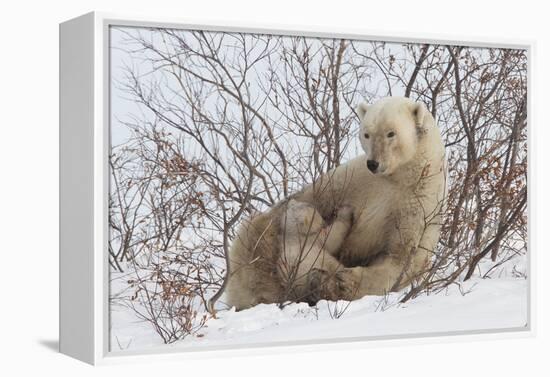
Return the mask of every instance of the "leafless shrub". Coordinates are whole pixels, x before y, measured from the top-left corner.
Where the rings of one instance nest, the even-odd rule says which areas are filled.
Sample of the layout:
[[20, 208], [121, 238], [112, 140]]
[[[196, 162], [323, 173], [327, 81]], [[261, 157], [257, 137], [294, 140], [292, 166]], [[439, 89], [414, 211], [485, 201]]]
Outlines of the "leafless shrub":
[[165, 343], [169, 343], [195, 333], [204, 325], [206, 317], [198, 312], [200, 305], [205, 303], [209, 290], [218, 288], [224, 271], [215, 266], [214, 261], [219, 252], [219, 243], [211, 237], [211, 229], [205, 228], [203, 219], [214, 209], [204, 202], [209, 200], [209, 194], [201, 191], [203, 186], [200, 178], [201, 166], [199, 162], [185, 160], [178, 149], [178, 145], [163, 132], [154, 129], [131, 127], [133, 135], [129, 142], [123, 146], [114, 147], [110, 160], [112, 176], [112, 192], [110, 206], [110, 242], [109, 247], [111, 266], [118, 272], [125, 272], [118, 278], [126, 280], [127, 288], [111, 298], [112, 302], [130, 307], [138, 317], [150, 323]]
[[[446, 142], [448, 161], [449, 192], [447, 198], [447, 209], [442, 226], [440, 245], [436, 250], [432, 264], [425, 279], [411, 290], [404, 301], [423, 291], [439, 290], [461, 277], [466, 280], [473, 276], [480, 261], [487, 256], [497, 264], [509, 259], [511, 254], [525, 251], [526, 230], [527, 176], [526, 129], [527, 113], [526, 58], [524, 51], [483, 49], [469, 49], [447, 46], [442, 47], [434, 46], [433, 50], [440, 49], [441, 56], [445, 56], [447, 78], [438, 86], [437, 96], [443, 94], [448, 100], [434, 106], [434, 91], [426, 89], [430, 85], [414, 86], [412, 91], [432, 105], [433, 111], [438, 111]], [[445, 96], [447, 90], [451, 95]]]

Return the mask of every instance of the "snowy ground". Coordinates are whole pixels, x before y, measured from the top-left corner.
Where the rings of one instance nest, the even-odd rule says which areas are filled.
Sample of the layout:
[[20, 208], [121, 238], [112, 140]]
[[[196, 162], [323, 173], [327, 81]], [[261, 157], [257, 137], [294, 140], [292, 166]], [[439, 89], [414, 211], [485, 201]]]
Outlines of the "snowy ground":
[[[281, 310], [275, 305], [261, 305], [240, 312], [220, 311], [217, 319], [210, 319], [196, 336], [189, 337], [165, 347], [190, 348], [196, 349], [206, 346], [241, 345], [285, 341], [302, 341], [423, 334], [449, 332], [517, 328], [526, 326], [528, 315], [528, 281], [525, 277], [526, 257], [522, 256], [510, 261], [493, 273], [491, 278], [484, 279], [477, 277], [453, 286], [437, 294], [421, 296], [404, 304], [398, 304], [403, 293], [394, 293], [387, 296], [371, 296], [352, 302], [319, 302], [316, 307], [310, 307], [306, 304], [291, 304]], [[139, 320], [127, 309], [115, 305], [111, 306], [111, 351], [142, 350], [164, 345], [150, 325]], [[491, 267], [487, 262], [481, 269]]]

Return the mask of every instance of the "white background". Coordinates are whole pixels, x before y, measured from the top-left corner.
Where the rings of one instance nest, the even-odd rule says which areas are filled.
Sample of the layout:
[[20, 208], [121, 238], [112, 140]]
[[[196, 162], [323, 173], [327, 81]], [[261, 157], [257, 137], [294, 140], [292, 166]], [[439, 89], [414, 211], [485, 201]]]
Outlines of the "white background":
[[[270, 376], [313, 375], [347, 376], [352, 373], [366, 376], [385, 375], [462, 376], [467, 375], [530, 376], [548, 373], [549, 330], [548, 325], [548, 274], [544, 272], [550, 267], [545, 238], [549, 233], [547, 172], [549, 126], [542, 112], [547, 111], [550, 57], [549, 20], [542, 1], [499, 1], [494, 3], [464, 0], [451, 2], [435, 1], [322, 1], [275, 0], [271, 2], [235, 0], [170, 1], [166, 0], [130, 0], [30, 1], [2, 1], [0, 12], [0, 261], [0, 340], [1, 344], [0, 375], [44, 375], [173, 376], [200, 374], [211, 375], [233, 374]], [[532, 251], [536, 253], [536, 300], [537, 334], [535, 338], [452, 342], [423, 341], [421, 345], [396, 345], [328, 351], [301, 352], [267, 355], [93, 368], [56, 353], [58, 323], [58, 23], [92, 10], [111, 11], [130, 14], [178, 17], [203, 22], [233, 21], [276, 24], [321, 26], [327, 30], [342, 28], [362, 29], [365, 34], [381, 34], [387, 32], [432, 34], [444, 38], [477, 37], [536, 40], [532, 95], [535, 112], [531, 114], [531, 153], [530, 170]]]

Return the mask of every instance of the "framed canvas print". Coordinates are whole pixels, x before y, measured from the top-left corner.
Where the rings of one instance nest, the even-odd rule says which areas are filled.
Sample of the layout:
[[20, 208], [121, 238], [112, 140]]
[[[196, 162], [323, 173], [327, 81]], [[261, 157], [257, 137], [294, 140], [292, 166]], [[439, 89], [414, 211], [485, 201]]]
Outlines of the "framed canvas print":
[[528, 43], [432, 39], [394, 35], [367, 35], [346, 31], [294, 30], [236, 25], [206, 25], [104, 15], [93, 12], [60, 25], [60, 228], [60, 351], [93, 364], [169, 353], [178, 358], [198, 351], [219, 353], [266, 347], [333, 346], [337, 343], [395, 341], [433, 337], [523, 335], [532, 333], [531, 288], [533, 251], [528, 246], [529, 65], [532, 46]]

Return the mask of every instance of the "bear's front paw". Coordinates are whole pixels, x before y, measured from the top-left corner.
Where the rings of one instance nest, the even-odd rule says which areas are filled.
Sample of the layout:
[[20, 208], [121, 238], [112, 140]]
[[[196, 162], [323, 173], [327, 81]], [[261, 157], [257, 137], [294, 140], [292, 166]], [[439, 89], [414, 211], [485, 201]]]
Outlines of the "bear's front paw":
[[354, 300], [358, 290], [358, 283], [355, 279], [355, 277], [351, 269], [344, 269], [336, 273], [336, 277], [337, 287], [339, 299], [350, 301]]
[[305, 301], [309, 303], [312, 306], [322, 299], [329, 300], [338, 300], [338, 291], [337, 280], [334, 275], [325, 270], [314, 268], [308, 273], [308, 293]]
[[354, 210], [353, 206], [348, 205], [344, 205], [338, 209], [337, 214], [337, 219], [342, 221], [351, 222], [353, 221], [353, 214]]

